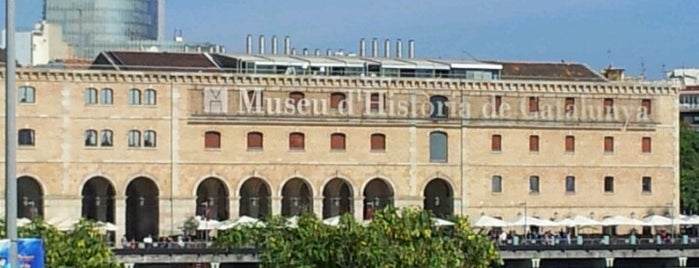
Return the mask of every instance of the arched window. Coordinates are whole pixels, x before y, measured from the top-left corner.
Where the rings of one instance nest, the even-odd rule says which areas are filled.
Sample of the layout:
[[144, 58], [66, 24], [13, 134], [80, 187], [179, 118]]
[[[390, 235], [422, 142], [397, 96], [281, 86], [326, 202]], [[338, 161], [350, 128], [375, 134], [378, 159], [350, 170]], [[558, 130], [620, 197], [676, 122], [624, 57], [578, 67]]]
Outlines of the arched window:
[[35, 103], [35, 88], [30, 86], [21, 86], [20, 88], [19, 86], [18, 102], [21, 103]]
[[156, 147], [156, 132], [152, 130], [147, 130], [145, 131], [144, 132], [144, 137], [143, 141], [144, 143], [144, 147]]
[[128, 146], [131, 147], [140, 147], [141, 145], [141, 135], [140, 131], [136, 130], [130, 130], [128, 133]]
[[219, 132], [213, 131], [207, 131], [205, 134], [205, 142], [204, 140], [205, 149], [219, 149], [221, 146], [221, 135]]
[[386, 137], [384, 134], [376, 133], [371, 135], [371, 145], [370, 147], [372, 151], [384, 151], [386, 148]]
[[447, 118], [448, 116], [448, 105], [447, 107], [448, 100], [445, 96], [438, 95], [430, 97], [430, 106], [431, 108], [430, 113], [431, 111], [430, 117], [433, 118]]
[[430, 154], [430, 162], [447, 162], [448, 148], [447, 144], [448, 142], [446, 133], [440, 131], [430, 132], [429, 142]]
[[263, 149], [263, 134], [259, 132], [249, 132], [247, 135], [247, 149], [254, 149], [259, 150]]
[[112, 131], [107, 129], [103, 129], [101, 132], [101, 141], [100, 146], [105, 147], [109, 147], [113, 146], [113, 133]]
[[133, 88], [128, 91], [128, 104], [131, 105], [140, 105], [141, 103], [141, 92], [139, 89]]
[[101, 91], [100, 96], [100, 100], [101, 104], [113, 104], [113, 90], [110, 88], [103, 88]]
[[153, 89], [149, 89], [146, 89], [144, 93], [144, 104], [147, 105], [155, 105], [156, 103], [156, 91]]
[[20, 129], [18, 132], [18, 145], [21, 146], [34, 146], [35, 144], [35, 133], [33, 129]]
[[331, 150], [345, 150], [346, 148], [346, 138], [345, 134], [339, 133], [332, 133], [330, 139], [330, 144]]
[[300, 100], [304, 99], [305, 98], [305, 94], [301, 92], [296, 91], [294, 92], [289, 93], [289, 99], [292, 99], [294, 104], [298, 104]]
[[303, 133], [296, 132], [289, 134], [289, 149], [292, 150], [304, 150], [305, 148], [305, 137]]
[[342, 101], [346, 100], [346, 96], [344, 93], [338, 92], [333, 92], [335, 93], [331, 93], [330, 100], [330, 108], [337, 109], [345, 108], [343, 106], [343, 105]]
[[85, 131], [85, 140], [84, 145], [88, 147], [93, 147], [97, 146], [98, 142], [98, 140], [97, 131], [95, 130], [90, 129]]
[[98, 102], [98, 93], [97, 89], [93, 88], [87, 88], [84, 93], [85, 95], [85, 104], [97, 104]]

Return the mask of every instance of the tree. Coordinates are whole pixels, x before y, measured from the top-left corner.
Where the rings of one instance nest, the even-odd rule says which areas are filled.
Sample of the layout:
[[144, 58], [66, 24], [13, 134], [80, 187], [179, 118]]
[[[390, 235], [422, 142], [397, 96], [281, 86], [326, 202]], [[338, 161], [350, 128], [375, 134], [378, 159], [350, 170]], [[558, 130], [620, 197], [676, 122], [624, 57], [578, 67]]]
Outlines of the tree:
[[680, 198], [682, 210], [699, 211], [699, 134], [697, 134], [691, 126], [683, 122], [680, 129]]
[[231, 230], [220, 234], [215, 241], [215, 245], [225, 250], [243, 246], [255, 246], [261, 250], [261, 258], [264, 267], [350, 267], [355, 268], [392, 267], [456, 267], [475, 268], [488, 267], [501, 262], [496, 246], [490, 239], [473, 231], [466, 219], [456, 217], [455, 226], [443, 227], [435, 227], [430, 213], [422, 210], [410, 209], [397, 210], [389, 208], [378, 212], [372, 222], [366, 226], [356, 222], [351, 215], [343, 215], [340, 226], [328, 226], [312, 215], [305, 215], [299, 218], [296, 228], [287, 228], [283, 218], [272, 218], [263, 229], [250, 227]]
[[[83, 268], [96, 267], [113, 268], [120, 267], [107, 243], [94, 222], [83, 220], [79, 221], [72, 230], [63, 233], [54, 227], [47, 224], [40, 219], [34, 219], [31, 223], [25, 226], [18, 228], [18, 236], [24, 238], [40, 238], [43, 240], [45, 255], [45, 267], [64, 267]], [[0, 221], [1, 226], [3, 231], [0, 235], [5, 238], [5, 221]]]

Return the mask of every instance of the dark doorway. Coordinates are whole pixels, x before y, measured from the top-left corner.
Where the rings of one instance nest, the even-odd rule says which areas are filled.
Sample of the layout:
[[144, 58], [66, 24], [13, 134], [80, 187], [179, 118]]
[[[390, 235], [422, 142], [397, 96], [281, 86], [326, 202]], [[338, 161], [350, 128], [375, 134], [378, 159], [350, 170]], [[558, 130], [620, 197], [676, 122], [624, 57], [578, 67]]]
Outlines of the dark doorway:
[[425, 188], [424, 193], [424, 209], [432, 212], [436, 217], [443, 218], [453, 215], [453, 192], [451, 187], [446, 180], [437, 178], [429, 182]]
[[335, 178], [326, 184], [323, 190], [323, 219], [348, 213], [352, 213], [353, 201], [353, 192], [349, 182], [339, 178]]
[[382, 209], [388, 206], [392, 206], [393, 204], [394, 195], [393, 190], [389, 184], [382, 179], [376, 178], [370, 181], [366, 186], [364, 190], [364, 219], [371, 219], [375, 211]]
[[303, 179], [297, 178], [293, 178], [285, 183], [282, 190], [282, 210], [281, 212], [282, 216], [287, 217], [295, 216], [306, 213], [313, 213], [313, 197], [311, 187]]
[[18, 218], [24, 218], [31, 219], [37, 217], [43, 217], [44, 213], [44, 193], [40, 184], [36, 179], [28, 176], [23, 176], [18, 178], [17, 185], [18, 210], [17, 212]]
[[229, 192], [224, 182], [216, 178], [207, 178], [198, 185], [197, 192], [196, 209], [197, 207], [196, 215], [200, 215], [207, 219], [212, 219], [220, 221], [226, 220], [230, 218], [229, 207]]
[[247, 216], [260, 219], [264, 218], [270, 215], [271, 205], [271, 193], [269, 185], [266, 182], [259, 178], [249, 178], [243, 185], [240, 190], [240, 201], [239, 216]]
[[135, 239], [141, 242], [144, 237], [150, 235], [156, 237], [159, 233], [159, 191], [156, 184], [150, 178], [140, 177], [131, 181], [128, 185], [126, 192], [126, 235], [128, 239]]
[[93, 177], [84, 184], [82, 191], [82, 217], [95, 221], [115, 223], [115, 197], [116, 193], [112, 184], [106, 179], [102, 177]]

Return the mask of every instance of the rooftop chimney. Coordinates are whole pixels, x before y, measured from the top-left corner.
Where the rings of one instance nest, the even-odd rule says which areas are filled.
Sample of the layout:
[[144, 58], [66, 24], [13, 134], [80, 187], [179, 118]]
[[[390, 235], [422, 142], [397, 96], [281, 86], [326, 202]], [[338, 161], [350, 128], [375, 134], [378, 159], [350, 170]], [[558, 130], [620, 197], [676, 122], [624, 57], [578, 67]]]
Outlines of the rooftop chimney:
[[408, 45], [408, 58], [414, 58], [414, 40], [409, 40]]
[[396, 44], [396, 57], [398, 58], [402, 58], [402, 43], [401, 39], [397, 39]]
[[326, 54], [326, 56], [332, 56], [332, 49], [327, 49]]
[[250, 34], [248, 34], [246, 40], [246, 54], [252, 54], [253, 38], [254, 37]]
[[271, 45], [271, 52], [273, 55], [277, 55], [278, 53], [277, 47], [278, 43], [276, 35], [274, 35], [272, 36]]
[[259, 42], [258, 46], [259, 50], [259, 54], [265, 54], [265, 40], [264, 35], [260, 35], [259, 38]]
[[384, 57], [386, 58], [390, 58], [390, 39], [386, 39], [384, 42]]
[[303, 55], [304, 56], [308, 56], [308, 49], [307, 48], [303, 48], [302, 56]]
[[290, 55], [291, 53], [291, 44], [290, 37], [288, 36], [286, 36], [284, 40], [284, 51], [285, 55]]
[[360, 41], [359, 50], [359, 56], [361, 57], [365, 57], [366, 49], [365, 39], [363, 37]]
[[372, 43], [372, 57], [374, 58], [378, 57], [378, 40], [377, 38], [373, 38]]
[[315, 49], [314, 55], [317, 56], [321, 56], [321, 52], [320, 49]]
[[296, 49], [294, 48], [292, 48], [290, 52], [291, 52], [291, 55], [296, 55]]

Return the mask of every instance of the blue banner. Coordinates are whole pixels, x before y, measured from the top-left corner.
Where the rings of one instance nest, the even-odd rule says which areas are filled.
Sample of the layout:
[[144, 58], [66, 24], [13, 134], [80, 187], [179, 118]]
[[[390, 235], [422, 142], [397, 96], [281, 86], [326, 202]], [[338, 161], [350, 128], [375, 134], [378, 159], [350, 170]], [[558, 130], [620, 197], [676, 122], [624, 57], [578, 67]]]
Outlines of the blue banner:
[[[44, 249], [42, 240], [38, 238], [20, 238], [18, 241], [18, 259], [19, 267], [26, 268], [44, 268]], [[9, 254], [10, 239], [2, 239], [0, 242], [0, 268], [10, 268], [9, 259]]]

